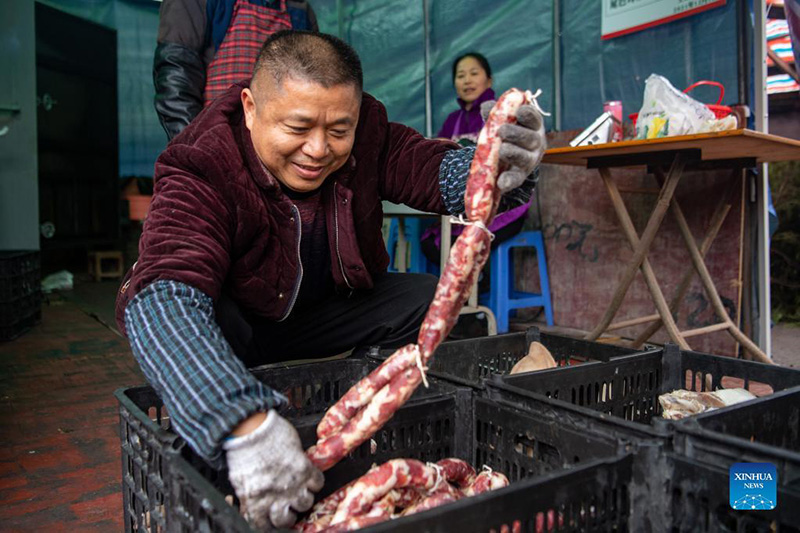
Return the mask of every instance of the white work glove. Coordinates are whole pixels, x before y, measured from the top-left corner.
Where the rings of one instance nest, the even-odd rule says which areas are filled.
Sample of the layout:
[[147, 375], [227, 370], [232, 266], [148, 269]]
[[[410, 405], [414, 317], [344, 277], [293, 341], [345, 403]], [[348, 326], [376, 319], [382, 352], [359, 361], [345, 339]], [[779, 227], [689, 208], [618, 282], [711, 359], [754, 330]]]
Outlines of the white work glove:
[[241, 512], [251, 525], [260, 531], [291, 527], [297, 519], [295, 512], [306, 512], [314, 503], [314, 493], [321, 489], [324, 482], [323, 474], [310, 461], [304, 453], [298, 433], [292, 425], [274, 411], [270, 410], [265, 421], [251, 433], [225, 441], [223, 447], [226, 452], [230, 481], [239, 499]]
[[[546, 140], [543, 117], [533, 105], [527, 104], [519, 107], [516, 116], [517, 124], [504, 124], [498, 129], [498, 134], [502, 141], [499, 153], [499, 162], [507, 168], [498, 178], [498, 188], [504, 193], [521, 186], [535, 169], [541, 160], [546, 149]], [[496, 101], [490, 100], [481, 104], [481, 113], [485, 122]]]

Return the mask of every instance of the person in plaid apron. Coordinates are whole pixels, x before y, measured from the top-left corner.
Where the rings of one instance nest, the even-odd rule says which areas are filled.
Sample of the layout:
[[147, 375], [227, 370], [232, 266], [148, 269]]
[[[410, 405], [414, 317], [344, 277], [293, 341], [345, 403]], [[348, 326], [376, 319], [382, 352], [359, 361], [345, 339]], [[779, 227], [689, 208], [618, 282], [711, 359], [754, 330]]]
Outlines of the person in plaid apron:
[[262, 44], [271, 34], [284, 29], [317, 30], [316, 16], [307, 1], [287, 0], [164, 0], [160, 12], [158, 43], [155, 53], [153, 72], [155, 91], [155, 107], [162, 125], [170, 140], [183, 130], [201, 110], [234, 83], [250, 77], [255, 59]]

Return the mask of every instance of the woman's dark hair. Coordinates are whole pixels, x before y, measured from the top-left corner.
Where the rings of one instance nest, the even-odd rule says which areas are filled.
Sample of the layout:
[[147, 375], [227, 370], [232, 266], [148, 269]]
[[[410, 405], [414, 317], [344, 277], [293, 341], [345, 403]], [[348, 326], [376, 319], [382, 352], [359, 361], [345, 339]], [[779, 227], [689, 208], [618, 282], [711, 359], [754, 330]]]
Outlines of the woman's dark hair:
[[458, 63], [463, 59], [467, 57], [471, 57], [477, 60], [485, 71], [488, 79], [492, 77], [491, 68], [488, 61], [482, 54], [475, 52], [468, 52], [456, 58], [452, 66], [452, 79], [454, 85], [456, 76]]

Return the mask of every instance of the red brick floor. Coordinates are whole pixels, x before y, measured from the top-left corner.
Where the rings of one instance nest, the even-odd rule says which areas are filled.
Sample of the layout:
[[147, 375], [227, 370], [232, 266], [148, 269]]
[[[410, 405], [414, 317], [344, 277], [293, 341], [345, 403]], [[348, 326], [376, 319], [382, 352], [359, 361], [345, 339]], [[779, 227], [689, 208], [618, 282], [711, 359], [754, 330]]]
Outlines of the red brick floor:
[[42, 323], [15, 341], [0, 344], [0, 432], [3, 444], [0, 448], [0, 531], [120, 531], [123, 527], [120, 454], [117, 407], [113, 392], [116, 388], [144, 383], [126, 341], [80, 310], [75, 304], [61, 300], [43, 306]]

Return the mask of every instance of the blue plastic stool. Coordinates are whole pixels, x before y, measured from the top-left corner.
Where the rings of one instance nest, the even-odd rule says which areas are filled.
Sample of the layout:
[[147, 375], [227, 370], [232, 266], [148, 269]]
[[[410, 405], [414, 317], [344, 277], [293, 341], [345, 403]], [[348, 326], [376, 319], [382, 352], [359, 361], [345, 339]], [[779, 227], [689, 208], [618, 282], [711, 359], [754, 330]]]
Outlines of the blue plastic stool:
[[[486, 303], [496, 316], [498, 333], [508, 333], [510, 315], [515, 309], [531, 307], [544, 307], [547, 325], [554, 326], [550, 291], [543, 237], [541, 231], [526, 231], [498, 245], [496, 249], [491, 252], [490, 289]], [[515, 290], [514, 283], [514, 265], [512, 249], [518, 247], [532, 247], [536, 249], [541, 289], [541, 293], [528, 293]]]
[[[417, 217], [406, 217], [404, 220], [404, 236], [410, 249], [410, 256], [406, 271], [416, 273], [426, 273], [428, 270], [428, 262], [421, 249], [420, 240], [422, 232], [422, 220]], [[388, 271], [393, 272], [398, 272], [394, 266], [398, 241], [399, 223], [396, 217], [391, 218], [388, 240], [386, 244], [389, 257], [389, 266]]]

